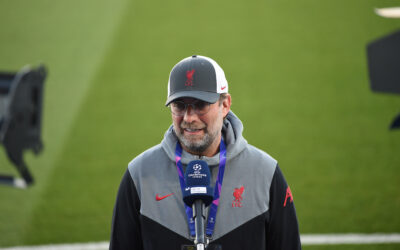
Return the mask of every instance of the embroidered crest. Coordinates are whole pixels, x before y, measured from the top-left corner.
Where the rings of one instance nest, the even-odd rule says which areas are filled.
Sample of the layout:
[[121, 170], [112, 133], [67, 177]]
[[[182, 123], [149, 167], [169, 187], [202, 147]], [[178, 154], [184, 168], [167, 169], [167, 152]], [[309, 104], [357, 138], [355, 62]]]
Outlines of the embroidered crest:
[[232, 203], [232, 207], [242, 207], [242, 202], [243, 198], [242, 195], [244, 191], [244, 186], [239, 187], [241, 188], [235, 188], [233, 193], [234, 199], [234, 201]]
[[193, 76], [195, 72], [195, 70], [193, 69], [190, 71], [186, 71], [186, 76], [187, 80], [186, 81], [185, 86], [193, 86]]

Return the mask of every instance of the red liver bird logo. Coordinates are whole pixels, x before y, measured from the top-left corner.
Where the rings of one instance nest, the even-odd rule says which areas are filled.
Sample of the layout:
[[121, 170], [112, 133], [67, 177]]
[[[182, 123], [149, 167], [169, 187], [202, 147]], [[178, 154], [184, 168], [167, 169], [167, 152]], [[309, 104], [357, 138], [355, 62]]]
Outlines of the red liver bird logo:
[[241, 203], [243, 199], [242, 195], [244, 191], [244, 186], [243, 186], [239, 188], [235, 188], [233, 194], [234, 198], [235, 198], [233, 202], [232, 203], [232, 207], [242, 207], [242, 203]]
[[187, 80], [186, 81], [185, 86], [193, 86], [193, 76], [195, 72], [195, 70], [193, 69], [190, 71], [186, 71], [186, 76]]

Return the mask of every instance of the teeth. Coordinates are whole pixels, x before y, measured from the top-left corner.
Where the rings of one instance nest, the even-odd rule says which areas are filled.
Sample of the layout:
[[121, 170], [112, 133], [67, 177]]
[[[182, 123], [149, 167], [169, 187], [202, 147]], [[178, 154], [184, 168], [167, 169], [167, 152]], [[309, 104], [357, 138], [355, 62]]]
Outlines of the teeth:
[[199, 130], [200, 129], [191, 129], [187, 128], [184, 130], [191, 132], [195, 132]]

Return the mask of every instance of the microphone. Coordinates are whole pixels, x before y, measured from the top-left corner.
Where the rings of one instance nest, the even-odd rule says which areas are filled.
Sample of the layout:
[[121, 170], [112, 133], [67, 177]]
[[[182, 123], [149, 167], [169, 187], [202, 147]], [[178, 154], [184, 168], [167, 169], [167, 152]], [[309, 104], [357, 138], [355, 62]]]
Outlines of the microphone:
[[183, 198], [185, 204], [193, 208], [193, 217], [195, 221], [195, 228], [196, 236], [195, 243], [197, 246], [197, 250], [204, 250], [206, 244], [205, 235], [204, 225], [205, 219], [205, 207], [210, 205], [213, 200], [213, 189], [210, 185], [211, 175], [208, 165], [205, 161], [200, 160], [190, 161], [186, 169], [185, 175], [185, 179], [186, 187], [184, 191]]

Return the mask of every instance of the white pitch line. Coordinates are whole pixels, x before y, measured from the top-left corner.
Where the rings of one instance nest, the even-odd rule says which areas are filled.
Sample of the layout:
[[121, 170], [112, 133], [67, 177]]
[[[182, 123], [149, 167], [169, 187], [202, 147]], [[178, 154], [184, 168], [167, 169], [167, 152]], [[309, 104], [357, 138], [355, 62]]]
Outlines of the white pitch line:
[[[385, 234], [381, 233], [369, 234], [359, 234], [353, 233], [351, 234], [305, 234], [301, 235], [301, 239], [302, 245], [325, 245], [348, 244], [381, 244], [400, 243], [400, 233], [395, 233]], [[16, 247], [0, 248], [0, 250], [107, 250], [109, 247], [109, 242], [97, 242], [93, 243], [88, 243], [60, 244], [49, 245], [35, 246], [22, 246]]]
[[376, 8], [375, 11], [376, 14], [382, 16], [382, 17], [391, 18], [400, 18], [400, 7], [392, 7], [390, 8]]
[[105, 250], [109, 249], [109, 243], [107, 242], [97, 242], [93, 243], [86, 243], [78, 244], [80, 243], [68, 244], [56, 244], [52, 245], [32, 246], [24, 246], [5, 248], [0, 248], [0, 250]]
[[313, 234], [301, 235], [301, 239], [302, 245], [322, 245], [345, 244], [377, 244], [400, 243], [400, 234], [398, 233], [382, 234], [384, 233], [366, 234], [360, 234], [352, 233], [350, 234]]

